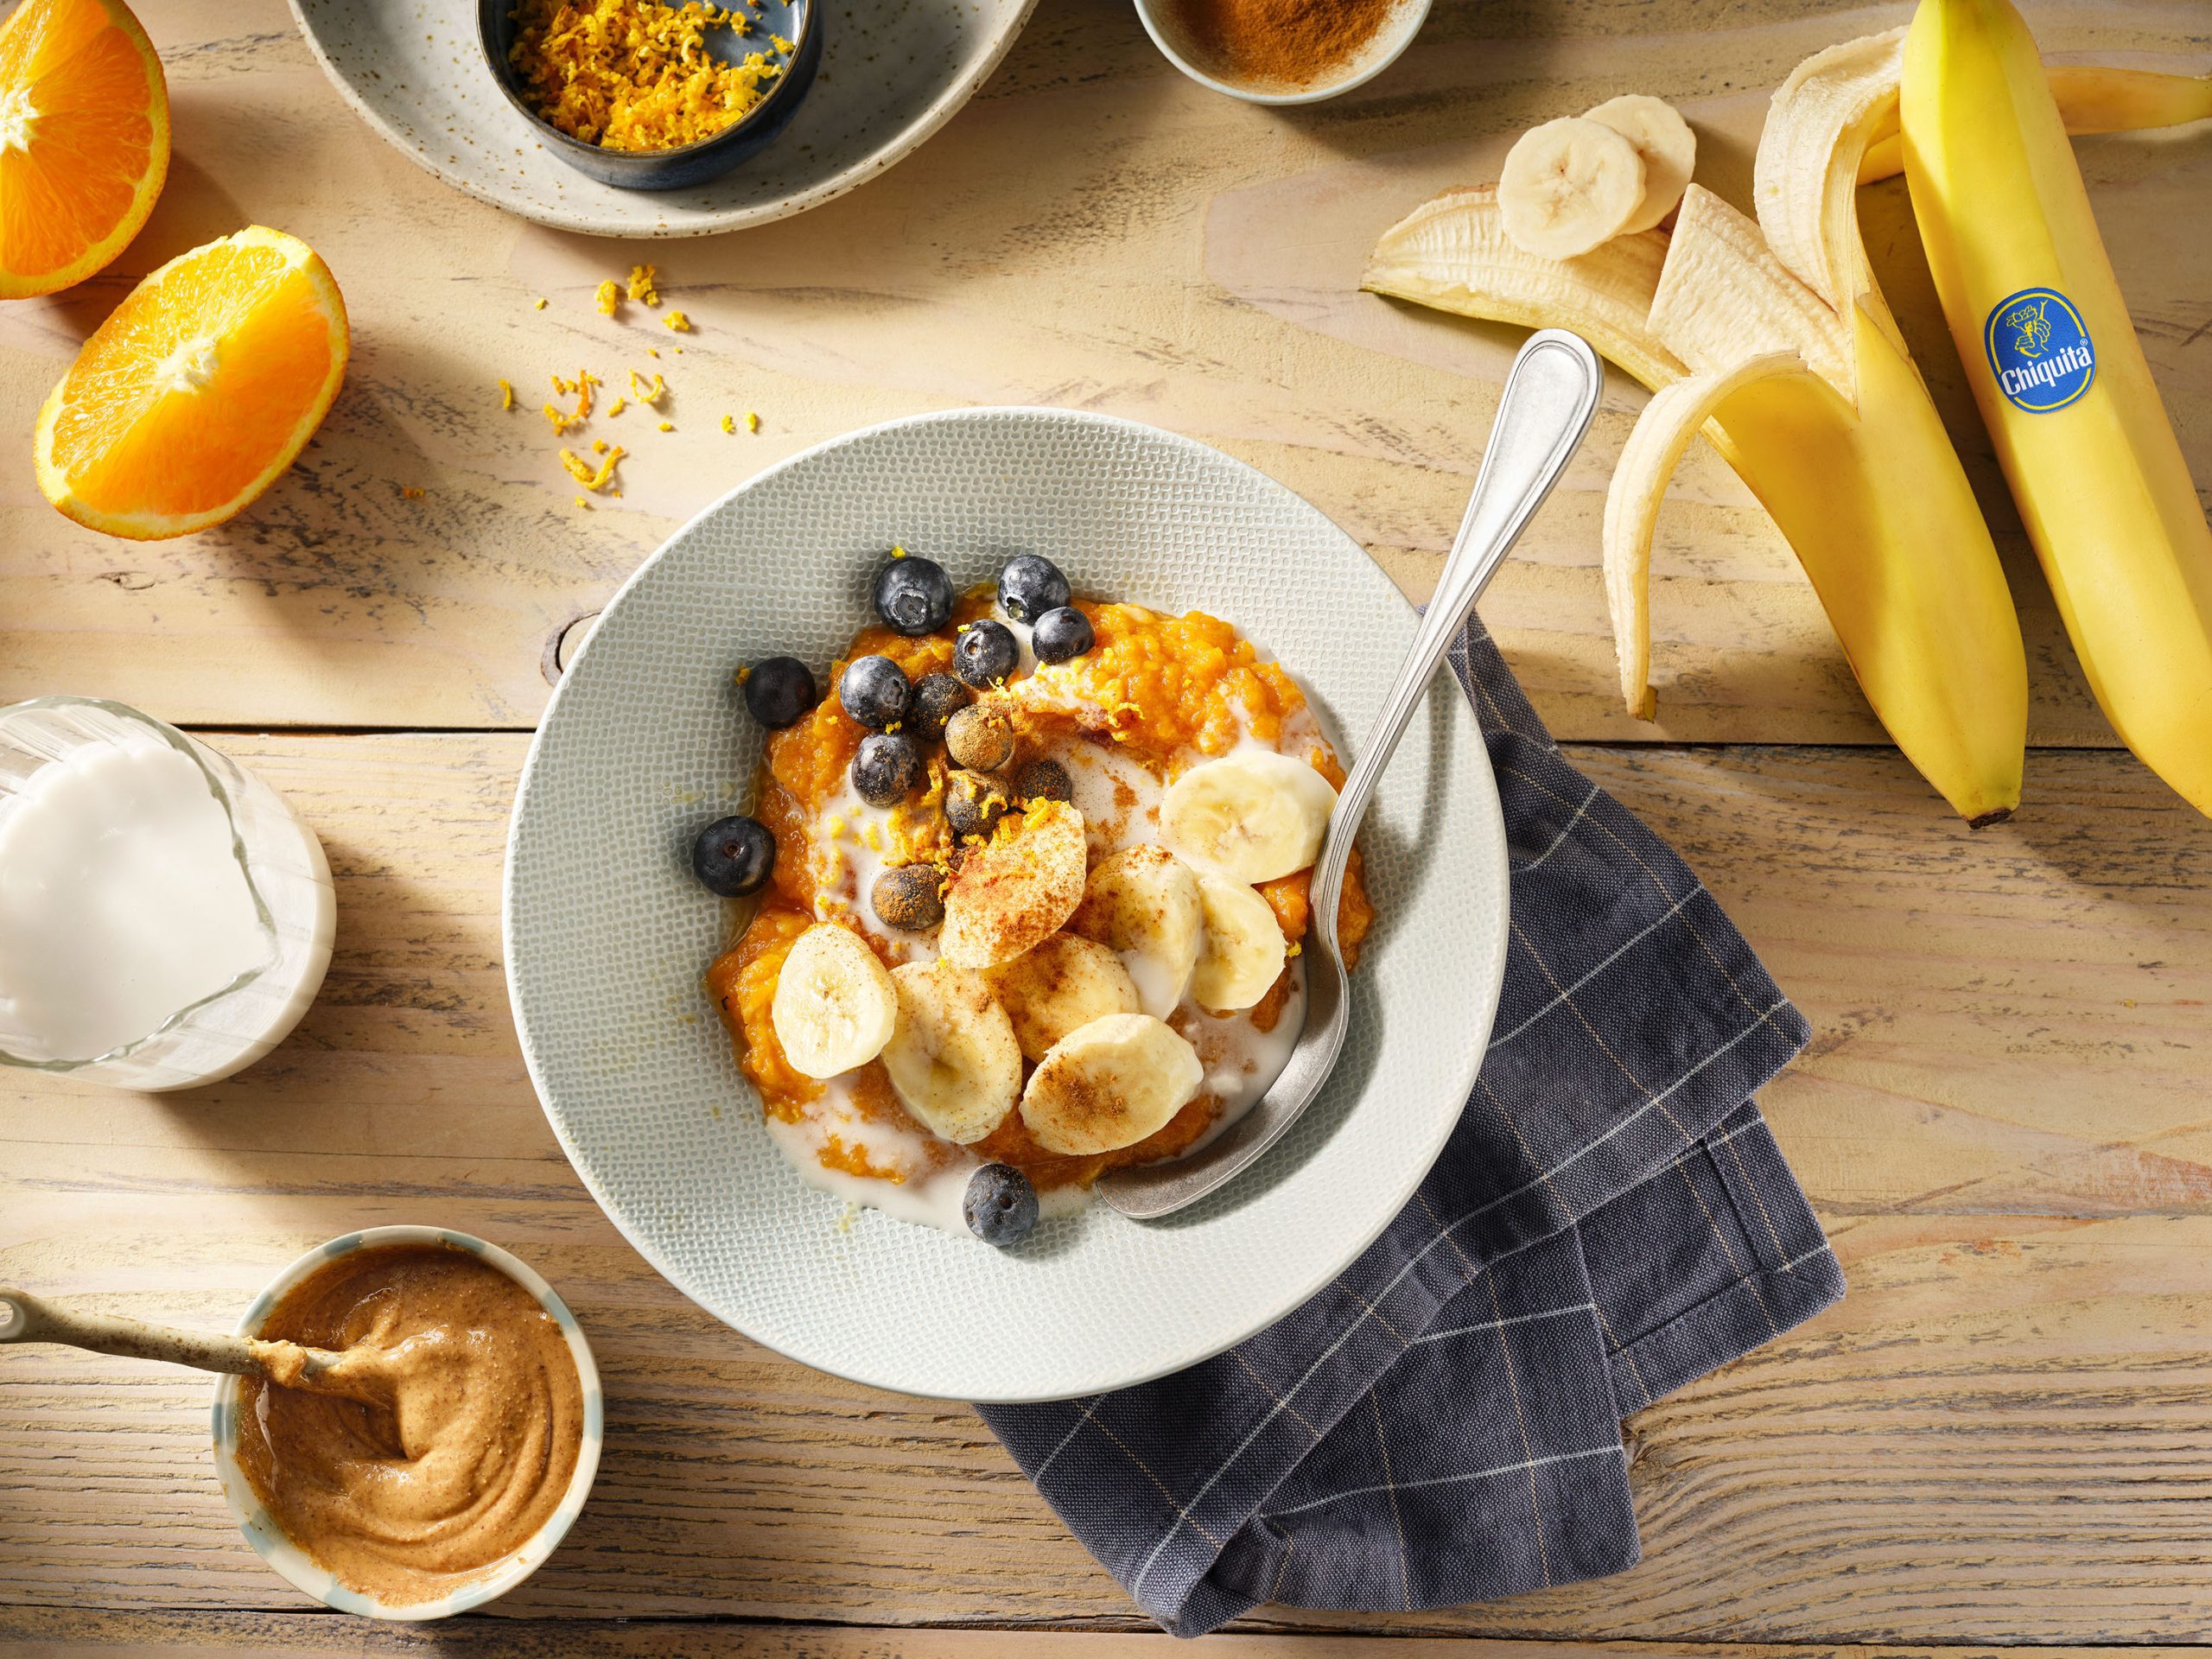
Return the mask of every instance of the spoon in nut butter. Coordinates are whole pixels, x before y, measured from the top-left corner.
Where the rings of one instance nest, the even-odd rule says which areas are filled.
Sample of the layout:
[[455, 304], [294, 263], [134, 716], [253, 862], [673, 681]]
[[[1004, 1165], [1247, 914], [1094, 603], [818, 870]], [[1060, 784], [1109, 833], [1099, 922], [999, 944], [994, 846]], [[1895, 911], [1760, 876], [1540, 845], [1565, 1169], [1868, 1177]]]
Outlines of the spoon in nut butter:
[[1345, 1042], [1351, 1002], [1337, 935], [1338, 905], [1355, 836], [1385, 767], [1453, 639], [1459, 636], [1481, 594], [1580, 445], [1602, 391], [1602, 367], [1588, 343], [1566, 330], [1545, 329], [1529, 337], [1510, 367], [1471, 499], [1416, 635], [1338, 795], [1311, 878], [1311, 925], [1305, 949], [1306, 1000], [1304, 1024], [1288, 1061], [1265, 1094], [1222, 1135], [1182, 1159], [1111, 1171], [1098, 1180], [1096, 1190], [1114, 1209], [1137, 1220], [1160, 1218], [1197, 1202], [1249, 1167], [1283, 1136], [1328, 1081]]
[[387, 1404], [391, 1392], [371, 1356], [304, 1347], [295, 1344], [200, 1332], [67, 1306], [12, 1288], [0, 1287], [0, 1344], [47, 1342], [111, 1355], [179, 1364], [203, 1370], [256, 1378], [277, 1386], [346, 1397], [372, 1405]]

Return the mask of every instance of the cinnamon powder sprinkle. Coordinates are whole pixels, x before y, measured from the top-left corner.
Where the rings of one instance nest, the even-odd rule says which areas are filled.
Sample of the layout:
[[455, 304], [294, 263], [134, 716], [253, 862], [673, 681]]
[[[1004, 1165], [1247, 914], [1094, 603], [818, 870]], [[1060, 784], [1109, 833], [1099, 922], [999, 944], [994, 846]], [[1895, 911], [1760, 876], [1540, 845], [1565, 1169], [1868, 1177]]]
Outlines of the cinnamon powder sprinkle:
[[1330, 79], [1372, 40], [1400, 0], [1173, 0], [1173, 7], [1201, 67], [1222, 80], [1300, 89]]

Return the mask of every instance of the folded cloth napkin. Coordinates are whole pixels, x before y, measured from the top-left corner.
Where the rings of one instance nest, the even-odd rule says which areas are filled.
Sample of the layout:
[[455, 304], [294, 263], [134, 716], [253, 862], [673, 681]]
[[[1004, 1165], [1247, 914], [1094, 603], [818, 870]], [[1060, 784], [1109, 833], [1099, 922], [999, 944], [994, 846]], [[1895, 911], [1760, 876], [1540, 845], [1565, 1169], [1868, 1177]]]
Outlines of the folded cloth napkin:
[[984, 1408], [982, 1414], [1057, 1512], [1148, 1614], [1177, 1635], [1200, 1635], [1267, 1601], [1324, 1609], [1414, 1610], [1493, 1598], [1624, 1570], [1639, 1558], [1619, 1420], [1798, 1324], [1841, 1296], [1840, 1267], [1751, 1096], [1804, 1045], [1809, 1031], [1699, 880], [1671, 849], [1562, 758], [1478, 621], [1449, 655], [1484, 730], [1502, 802], [1511, 861], [1510, 958], [1488, 1052], [1460, 1122], [1409, 1207], [1328, 1289], [1267, 1331], [1189, 1370], [1128, 1390], [1054, 1404]]

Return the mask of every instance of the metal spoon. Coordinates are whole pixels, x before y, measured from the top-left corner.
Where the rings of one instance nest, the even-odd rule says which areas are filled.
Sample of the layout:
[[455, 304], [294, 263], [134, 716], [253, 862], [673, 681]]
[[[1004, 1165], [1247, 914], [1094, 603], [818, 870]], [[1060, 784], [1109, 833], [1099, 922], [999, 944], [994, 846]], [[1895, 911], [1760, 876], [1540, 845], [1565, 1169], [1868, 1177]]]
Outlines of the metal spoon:
[[0, 1343], [51, 1343], [98, 1352], [184, 1365], [204, 1370], [252, 1377], [275, 1384], [378, 1402], [381, 1395], [374, 1379], [346, 1364], [345, 1354], [290, 1344], [199, 1332], [65, 1306], [13, 1288], [0, 1288]]
[[1484, 588], [1574, 453], [1592, 416], [1602, 386], [1602, 369], [1592, 347], [1572, 333], [1547, 328], [1527, 340], [1510, 372], [1472, 496], [1419, 631], [1338, 797], [1311, 881], [1311, 928], [1305, 949], [1306, 999], [1304, 1025], [1289, 1060], [1269, 1090], [1231, 1128], [1197, 1152], [1178, 1160], [1112, 1172], [1097, 1181], [1097, 1191], [1113, 1208], [1135, 1219], [1159, 1218], [1192, 1204], [1245, 1170], [1283, 1135], [1326, 1083], [1344, 1042], [1350, 1009], [1336, 927], [1338, 899], [1354, 837], [1389, 760], [1452, 639], [1459, 634]]

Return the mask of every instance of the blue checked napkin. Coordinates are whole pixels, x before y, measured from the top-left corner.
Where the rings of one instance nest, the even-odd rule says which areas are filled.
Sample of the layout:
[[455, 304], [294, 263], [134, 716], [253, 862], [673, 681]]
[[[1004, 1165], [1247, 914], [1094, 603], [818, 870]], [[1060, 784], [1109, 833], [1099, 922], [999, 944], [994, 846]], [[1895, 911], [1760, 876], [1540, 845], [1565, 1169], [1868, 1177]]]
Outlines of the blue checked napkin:
[[1056, 1404], [982, 1408], [983, 1416], [1063, 1519], [1149, 1615], [1176, 1635], [1202, 1635], [1266, 1601], [1325, 1609], [1414, 1610], [1495, 1598], [1624, 1570], [1639, 1558], [1620, 1419], [1807, 1319], [1842, 1294], [1840, 1268], [1751, 1096], [1806, 1043], [1808, 1029], [1695, 875], [1668, 847], [1561, 757], [1478, 620], [1449, 657], [1484, 728], [1503, 804], [1512, 866], [1510, 953], [1489, 1051], [1460, 1123], [1411, 1205], [1330, 1288], [1268, 1330], [1191, 1370], [1125, 1391]]

